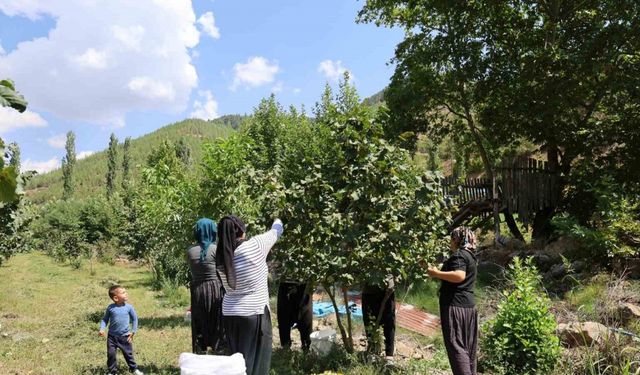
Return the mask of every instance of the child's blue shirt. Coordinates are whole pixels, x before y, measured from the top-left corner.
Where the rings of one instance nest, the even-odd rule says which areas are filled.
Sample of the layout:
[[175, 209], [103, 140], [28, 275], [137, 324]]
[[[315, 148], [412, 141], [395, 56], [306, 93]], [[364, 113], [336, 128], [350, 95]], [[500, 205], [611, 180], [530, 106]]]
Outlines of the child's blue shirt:
[[[138, 326], [138, 317], [132, 305], [125, 303], [124, 305], [110, 304], [106, 309], [105, 314], [100, 323], [100, 330], [103, 331], [106, 327], [108, 323], [109, 326], [109, 335], [120, 336], [126, 335], [130, 332], [136, 333]], [[130, 322], [132, 326], [130, 331]]]

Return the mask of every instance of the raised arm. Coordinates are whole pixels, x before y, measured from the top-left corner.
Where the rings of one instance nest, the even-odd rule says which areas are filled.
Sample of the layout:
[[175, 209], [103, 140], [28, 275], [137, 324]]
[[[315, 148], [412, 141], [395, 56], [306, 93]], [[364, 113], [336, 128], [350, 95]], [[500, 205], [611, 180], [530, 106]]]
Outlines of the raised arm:
[[253, 238], [257, 243], [265, 259], [268, 254], [276, 242], [283, 232], [283, 225], [281, 219], [276, 219], [273, 223], [270, 230], [262, 234], [258, 235]]

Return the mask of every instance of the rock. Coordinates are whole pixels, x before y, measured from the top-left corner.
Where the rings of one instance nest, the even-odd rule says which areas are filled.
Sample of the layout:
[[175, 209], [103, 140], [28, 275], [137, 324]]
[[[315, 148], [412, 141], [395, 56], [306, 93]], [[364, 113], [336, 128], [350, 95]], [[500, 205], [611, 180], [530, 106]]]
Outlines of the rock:
[[548, 244], [544, 247], [544, 252], [551, 255], [558, 255], [567, 253], [580, 248], [580, 243], [576, 240], [569, 237], [560, 237], [555, 241]]
[[569, 347], [584, 346], [589, 346], [595, 343], [600, 345], [610, 333], [607, 327], [597, 322], [586, 322], [582, 323], [578, 322], [572, 322], [567, 324], [559, 324], [556, 331], [562, 343]]
[[627, 302], [624, 302], [619, 304], [618, 311], [620, 316], [624, 322], [628, 322], [634, 320], [640, 319], [640, 306], [635, 305]]
[[584, 262], [580, 260], [576, 260], [571, 263], [571, 268], [574, 273], [579, 273], [583, 271], [585, 267], [585, 262]]
[[618, 273], [624, 273], [628, 278], [633, 279], [640, 279], [640, 258], [615, 258], [613, 262], [613, 266], [614, 270]]
[[40, 341], [44, 344], [47, 343], [51, 340], [47, 338], [44, 338]]
[[538, 269], [543, 272], [549, 270], [549, 268], [553, 265], [554, 261], [554, 259], [548, 254], [542, 251], [537, 251], [533, 253], [533, 259]]
[[550, 269], [548, 273], [551, 278], [557, 279], [562, 277], [566, 275], [566, 270], [564, 264], [554, 264]]

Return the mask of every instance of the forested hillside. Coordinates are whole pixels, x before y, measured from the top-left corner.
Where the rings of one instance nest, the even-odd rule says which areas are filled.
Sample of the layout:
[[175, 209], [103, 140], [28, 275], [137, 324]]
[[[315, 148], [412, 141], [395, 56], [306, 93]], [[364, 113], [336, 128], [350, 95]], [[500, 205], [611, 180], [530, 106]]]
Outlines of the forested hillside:
[[[226, 137], [238, 128], [246, 116], [230, 115], [211, 121], [189, 119], [163, 127], [153, 132], [131, 141], [130, 156], [132, 173], [134, 181], [138, 177], [140, 166], [144, 164], [150, 151], [158, 146], [164, 141], [183, 142], [190, 150], [192, 162], [198, 163], [201, 158], [201, 146], [204, 141], [222, 137]], [[103, 193], [105, 186], [107, 167], [107, 152], [105, 150], [78, 161], [75, 167], [75, 193], [78, 198], [87, 197], [96, 193]], [[63, 185], [63, 177], [61, 168], [51, 172], [36, 176], [32, 179], [27, 188], [27, 196], [33, 203], [41, 203], [62, 197]], [[118, 165], [122, 164], [123, 145], [124, 139], [120, 139], [118, 147]], [[122, 176], [117, 175], [117, 181], [118, 187]]]

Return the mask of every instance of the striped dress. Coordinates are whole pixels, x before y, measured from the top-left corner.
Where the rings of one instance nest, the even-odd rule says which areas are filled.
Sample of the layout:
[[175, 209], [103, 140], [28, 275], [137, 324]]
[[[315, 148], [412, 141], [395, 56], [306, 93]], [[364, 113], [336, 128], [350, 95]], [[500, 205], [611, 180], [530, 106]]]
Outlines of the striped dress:
[[236, 288], [232, 289], [226, 284], [226, 280], [223, 280], [226, 291], [222, 309], [224, 316], [250, 316], [264, 314], [265, 305], [269, 309], [268, 278], [268, 270], [266, 259], [269, 252], [278, 238], [278, 233], [274, 228], [262, 234], [255, 236], [239, 245], [236, 249], [234, 255], [234, 264], [236, 275]]

